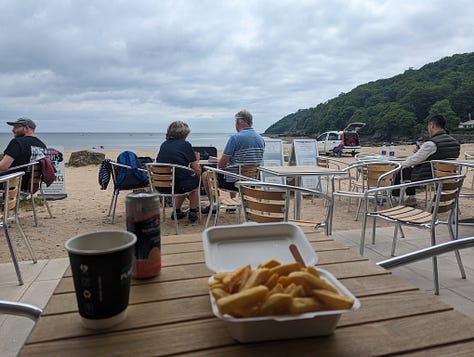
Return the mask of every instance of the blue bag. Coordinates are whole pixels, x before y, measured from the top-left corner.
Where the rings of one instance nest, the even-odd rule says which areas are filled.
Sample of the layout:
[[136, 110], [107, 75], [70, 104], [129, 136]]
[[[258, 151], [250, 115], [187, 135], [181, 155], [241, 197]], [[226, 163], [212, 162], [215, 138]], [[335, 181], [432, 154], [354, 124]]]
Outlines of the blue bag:
[[139, 168], [144, 168], [144, 165], [141, 163], [136, 154], [130, 151], [123, 151], [117, 158], [117, 162], [132, 167], [132, 169], [118, 168], [116, 175], [115, 189], [119, 189], [124, 190], [144, 187], [148, 185], [148, 177], [146, 173], [137, 169]]

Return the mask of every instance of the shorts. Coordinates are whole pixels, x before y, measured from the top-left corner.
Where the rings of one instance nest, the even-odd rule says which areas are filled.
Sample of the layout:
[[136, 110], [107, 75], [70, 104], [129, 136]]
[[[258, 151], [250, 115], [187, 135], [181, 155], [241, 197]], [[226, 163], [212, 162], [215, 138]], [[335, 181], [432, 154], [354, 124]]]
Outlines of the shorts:
[[238, 191], [238, 187], [237, 189], [234, 184], [237, 181], [233, 182], [227, 182], [226, 179], [225, 175], [221, 174], [218, 174], [218, 182], [219, 188], [226, 189], [224, 190]]
[[[198, 187], [199, 183], [199, 178], [196, 174], [195, 176], [191, 176], [184, 179], [179, 179], [175, 184], [175, 194], [181, 194], [195, 190]], [[160, 187], [159, 192], [164, 193], [171, 193], [171, 188], [161, 188]]]

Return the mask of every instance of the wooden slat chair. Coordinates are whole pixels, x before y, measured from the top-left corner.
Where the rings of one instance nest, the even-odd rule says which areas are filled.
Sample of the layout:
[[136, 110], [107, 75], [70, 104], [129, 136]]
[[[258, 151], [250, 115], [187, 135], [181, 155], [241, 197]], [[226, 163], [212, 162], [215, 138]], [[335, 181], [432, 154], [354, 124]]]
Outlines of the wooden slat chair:
[[[350, 164], [342, 161], [324, 156], [316, 156], [316, 162], [317, 166], [328, 168], [332, 168], [336, 169], [340, 171], [350, 166]], [[352, 181], [352, 177], [349, 175], [340, 175], [332, 177], [333, 181], [338, 183], [338, 190], [341, 191], [341, 183], [346, 181], [350, 187]], [[326, 176], [322, 176], [319, 178], [323, 181], [326, 181], [325, 190], [326, 194], [329, 194], [330, 190], [330, 184], [331, 178]]]
[[28, 190], [22, 190], [23, 193], [27, 193], [31, 200], [32, 207], [35, 225], [38, 226], [37, 212], [34, 198], [36, 193], [39, 193], [36, 195], [42, 199], [47, 210], [50, 218], [53, 218], [47, 199], [45, 197], [44, 192], [42, 188], [42, 175], [40, 163], [36, 162], [30, 166], [31, 168], [29, 179], [27, 184]]
[[326, 211], [325, 219], [321, 222], [289, 219], [290, 203], [291, 194], [297, 192], [319, 196], [330, 201], [330, 197], [319, 191], [300, 187], [279, 184], [250, 181], [239, 181], [235, 184], [239, 189], [245, 221], [251, 221], [259, 223], [274, 222], [293, 222], [299, 225], [310, 226], [314, 228], [325, 227], [327, 235], [329, 207]]
[[21, 193], [25, 198], [29, 198], [31, 202], [35, 226], [38, 226], [38, 220], [35, 199], [35, 194], [40, 198], [41, 198], [48, 212], [50, 218], [53, 218], [48, 202], [45, 197], [43, 189], [41, 184], [42, 182], [42, 176], [41, 167], [38, 161], [37, 161], [9, 168], [6, 172], [17, 172], [21, 170], [25, 172], [22, 182]]
[[237, 223], [240, 224], [241, 208], [241, 202], [240, 198], [236, 197], [223, 197], [220, 190], [218, 186], [218, 178], [217, 180], [218, 171], [214, 168], [210, 167], [206, 167], [208, 171], [208, 178], [209, 196], [210, 208], [208, 216], [207, 216], [205, 228], [207, 228], [209, 224], [212, 215], [215, 209], [214, 221], [214, 225], [218, 224], [219, 217], [221, 209], [232, 209], [237, 211]]
[[[435, 189], [431, 199], [424, 209], [401, 205], [382, 210], [377, 210], [377, 205], [373, 205], [373, 209], [369, 208], [368, 200], [365, 201], [364, 212], [364, 218], [362, 228], [360, 247], [360, 254], [364, 254], [366, 227], [368, 217], [373, 218], [372, 243], [375, 244], [376, 224], [376, 219], [381, 219], [395, 224], [391, 253], [393, 257], [395, 254], [398, 231], [402, 225], [411, 226], [423, 229], [430, 229], [431, 245], [436, 245], [436, 226], [442, 223], [447, 223], [451, 240], [457, 240], [457, 228], [453, 229], [453, 225], [457, 225], [457, 204], [458, 198], [465, 176], [463, 175], [455, 175], [408, 183], [387, 187], [370, 189], [365, 192], [365, 196], [374, 195], [382, 191], [392, 191], [399, 188], [401, 196], [407, 187], [434, 186]], [[433, 256], [433, 274], [435, 286], [435, 294], [439, 294], [439, 288], [437, 258]], [[465, 278], [465, 274], [461, 259], [458, 251], [455, 252], [462, 278]], [[442, 221], [439, 216], [441, 214], [448, 214], [448, 221]]]
[[[164, 201], [166, 197], [171, 197], [176, 234], [179, 234], [178, 222], [176, 210], [175, 197], [178, 196], [185, 196], [196, 190], [200, 196], [200, 183], [201, 185], [200, 176], [199, 177], [199, 183], [197, 188], [188, 192], [182, 193], [175, 193], [176, 170], [179, 169], [189, 171], [194, 174], [194, 170], [188, 167], [175, 164], [163, 163], [150, 163], [146, 165], [148, 174], [150, 187], [153, 191], [158, 193], [161, 199], [163, 210], [162, 218], [163, 222], [166, 218], [166, 211], [165, 213], [166, 206]], [[200, 197], [198, 198], [198, 214], [200, 220]]]
[[23, 285], [23, 281], [21, 273], [9, 229], [9, 224], [13, 223], [17, 226], [34, 264], [37, 262], [36, 258], [28, 238], [22, 228], [19, 220], [18, 213], [20, 198], [21, 179], [25, 172], [17, 172], [15, 173], [0, 177], [0, 184], [3, 188], [3, 192], [1, 208], [3, 214], [0, 218], [0, 224], [3, 228], [4, 233], [9, 247], [17, 277], [20, 285]]
[[[336, 197], [353, 199], [357, 199], [358, 204], [357, 207], [355, 220], [358, 220], [361, 206], [366, 199], [375, 200], [379, 202], [384, 198], [391, 206], [391, 201], [390, 196], [381, 192], [376, 196], [378, 197], [365, 195], [365, 192], [371, 188], [388, 186], [392, 185], [396, 174], [401, 168], [400, 163], [387, 161], [367, 161], [354, 164], [342, 170], [348, 172], [352, 171], [363, 172], [360, 176], [360, 185], [355, 187], [351, 187], [347, 190], [334, 190], [334, 182], [333, 180], [332, 202], [329, 223], [329, 232], [332, 232], [333, 211]], [[353, 178], [356, 174], [352, 174]]]

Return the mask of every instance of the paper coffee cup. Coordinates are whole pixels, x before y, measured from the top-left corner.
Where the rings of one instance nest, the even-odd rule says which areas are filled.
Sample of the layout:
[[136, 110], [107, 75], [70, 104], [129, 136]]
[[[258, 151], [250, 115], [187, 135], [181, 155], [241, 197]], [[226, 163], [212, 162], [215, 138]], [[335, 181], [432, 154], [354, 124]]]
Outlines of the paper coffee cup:
[[85, 327], [95, 329], [109, 328], [125, 319], [129, 298], [131, 276], [133, 268], [133, 261], [134, 245], [137, 239], [134, 233], [124, 231], [102, 231], [82, 234], [69, 239], [64, 245], [69, 255], [79, 312]]

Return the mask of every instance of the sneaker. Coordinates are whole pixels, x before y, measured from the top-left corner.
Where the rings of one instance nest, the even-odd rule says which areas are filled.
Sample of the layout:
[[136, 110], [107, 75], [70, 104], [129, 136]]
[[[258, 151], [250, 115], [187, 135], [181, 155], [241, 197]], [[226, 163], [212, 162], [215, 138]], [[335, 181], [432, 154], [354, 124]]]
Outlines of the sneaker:
[[[210, 205], [206, 206], [201, 208], [201, 213], [204, 214], [208, 214], [210, 210]], [[216, 213], [216, 209], [215, 208], [212, 210], [212, 214], [215, 214]]]
[[[177, 219], [179, 220], [184, 218], [188, 215], [184, 212], [178, 211], [180, 212], [176, 212]], [[171, 219], [174, 220], [174, 214], [171, 214]]]
[[415, 207], [417, 206], [417, 203], [416, 198], [408, 198], [405, 200], [405, 204], [406, 206]]
[[228, 208], [230, 209], [226, 209], [226, 213], [235, 213], [236, 211], [236, 209], [234, 208]]
[[194, 222], [198, 220], [198, 217], [197, 212], [193, 211], [189, 211], [188, 214], [188, 219], [192, 222]]

